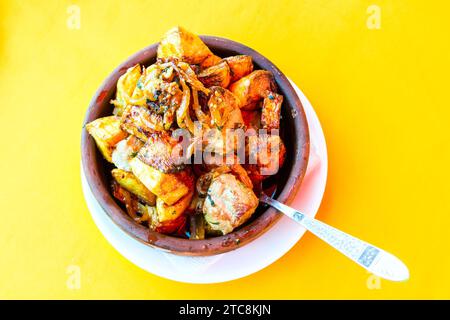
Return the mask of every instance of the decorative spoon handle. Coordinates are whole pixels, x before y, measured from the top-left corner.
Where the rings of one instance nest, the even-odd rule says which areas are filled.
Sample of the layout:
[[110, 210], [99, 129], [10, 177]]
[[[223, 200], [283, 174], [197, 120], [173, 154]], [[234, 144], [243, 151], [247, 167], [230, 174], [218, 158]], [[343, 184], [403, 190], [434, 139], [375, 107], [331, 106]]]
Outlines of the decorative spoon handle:
[[393, 281], [405, 281], [409, 279], [409, 271], [405, 264], [395, 256], [379, 248], [328, 225], [318, 220], [311, 218], [300, 212], [271, 198], [264, 194], [260, 195], [260, 201], [270, 205], [286, 215], [346, 256], [375, 275]]

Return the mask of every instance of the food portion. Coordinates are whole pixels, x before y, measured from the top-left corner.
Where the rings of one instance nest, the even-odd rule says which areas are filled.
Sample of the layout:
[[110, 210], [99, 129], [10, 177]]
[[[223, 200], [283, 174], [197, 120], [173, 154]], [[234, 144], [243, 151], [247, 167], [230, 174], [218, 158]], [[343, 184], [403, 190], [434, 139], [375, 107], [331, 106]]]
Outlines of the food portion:
[[273, 76], [269, 71], [263, 70], [257, 70], [242, 78], [235, 82], [230, 85], [229, 90], [237, 97], [239, 101], [239, 105], [242, 110], [254, 110], [260, 108], [260, 103], [263, 99], [267, 99], [270, 94], [275, 92], [276, 88]]
[[198, 36], [190, 32], [179, 26], [177, 26], [168, 31], [160, 42], [157, 53], [158, 58], [162, 59], [167, 58], [167, 59], [176, 58], [189, 64], [195, 65], [199, 65], [204, 68], [214, 65], [222, 59], [214, 55]]
[[153, 167], [145, 164], [135, 156], [130, 162], [133, 174], [153, 193], [159, 198], [161, 198], [166, 204], [171, 205], [177, 202], [182, 197], [190, 192], [192, 188], [191, 185], [191, 179], [193, 182], [193, 177], [189, 169], [187, 169], [178, 173], [164, 173]]
[[[86, 125], [86, 129], [93, 138], [102, 156], [115, 167], [111, 172], [111, 190], [113, 195], [124, 208], [131, 219], [157, 232], [193, 239], [200, 239], [227, 234], [246, 223], [255, 212], [259, 204], [258, 197], [264, 181], [270, 176], [276, 175], [286, 158], [286, 148], [279, 134], [283, 96], [278, 93], [274, 77], [270, 71], [254, 69], [252, 57], [244, 55], [220, 57], [213, 53], [199, 37], [181, 27], [175, 27], [166, 33], [158, 46], [156, 62], [148, 66], [136, 65], [129, 68], [118, 80], [115, 98], [111, 102], [111, 115], [94, 120]], [[254, 133], [263, 129], [265, 133]]]
[[113, 178], [120, 186], [138, 197], [143, 203], [154, 206], [156, 203], [156, 197], [154, 193], [153, 193], [144, 185], [140, 181], [133, 173], [120, 169], [113, 169], [111, 172]]
[[206, 87], [217, 86], [225, 88], [229, 85], [231, 78], [231, 73], [229, 65], [224, 61], [222, 61], [218, 64], [210, 67], [203, 70], [198, 74], [198, 78]]
[[223, 59], [228, 65], [230, 69], [231, 77], [230, 82], [234, 82], [249, 74], [253, 71], [253, 64], [252, 59], [250, 56], [242, 55], [239, 55], [235, 56], [231, 56]]
[[104, 157], [107, 161], [112, 162], [112, 154], [116, 145], [122, 140], [128, 136], [121, 128], [121, 123], [120, 118], [113, 116], [107, 116], [109, 117], [100, 118], [93, 121], [87, 124], [86, 127], [87, 130], [94, 139], [100, 151]]
[[251, 216], [258, 206], [258, 199], [252, 189], [240, 182], [234, 175], [226, 173], [220, 175], [212, 180], [207, 192], [203, 207], [203, 213], [206, 221], [212, 230], [216, 230], [225, 234], [231, 232], [235, 228], [239, 226]]

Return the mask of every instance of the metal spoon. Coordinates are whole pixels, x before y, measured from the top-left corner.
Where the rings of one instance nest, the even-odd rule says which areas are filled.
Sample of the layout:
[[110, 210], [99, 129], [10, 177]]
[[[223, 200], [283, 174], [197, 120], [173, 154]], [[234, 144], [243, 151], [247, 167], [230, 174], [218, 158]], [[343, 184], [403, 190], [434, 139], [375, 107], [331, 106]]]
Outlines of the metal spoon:
[[359, 239], [332, 227], [318, 220], [311, 218], [300, 212], [269, 197], [263, 193], [259, 196], [261, 201], [275, 208], [292, 219], [343, 254], [355, 262], [375, 275], [393, 281], [405, 281], [409, 279], [409, 270], [403, 262], [393, 255], [385, 251]]

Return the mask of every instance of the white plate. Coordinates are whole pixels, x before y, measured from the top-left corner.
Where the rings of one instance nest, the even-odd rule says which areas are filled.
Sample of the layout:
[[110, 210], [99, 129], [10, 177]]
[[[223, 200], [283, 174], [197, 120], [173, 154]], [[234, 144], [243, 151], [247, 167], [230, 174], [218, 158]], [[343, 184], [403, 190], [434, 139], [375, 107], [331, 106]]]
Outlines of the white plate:
[[[286, 217], [283, 217], [263, 235], [250, 243], [236, 250], [219, 255], [207, 257], [186, 257], [169, 254], [143, 244], [129, 236], [113, 223], [94, 198], [88, 185], [82, 168], [82, 186], [87, 205], [98, 228], [115, 249], [131, 262], [145, 270], [158, 276], [177, 281], [191, 283], [215, 283], [233, 280], [252, 274], [266, 267], [287, 253], [300, 239], [306, 230]], [[292, 206], [302, 211], [309, 216], [314, 217], [320, 205], [326, 184], [327, 172], [327, 153], [324, 135], [316, 114], [309, 101], [295, 84], [291, 81], [304, 107], [310, 131], [311, 149], [308, 167], [305, 177], [300, 189], [293, 202]]]

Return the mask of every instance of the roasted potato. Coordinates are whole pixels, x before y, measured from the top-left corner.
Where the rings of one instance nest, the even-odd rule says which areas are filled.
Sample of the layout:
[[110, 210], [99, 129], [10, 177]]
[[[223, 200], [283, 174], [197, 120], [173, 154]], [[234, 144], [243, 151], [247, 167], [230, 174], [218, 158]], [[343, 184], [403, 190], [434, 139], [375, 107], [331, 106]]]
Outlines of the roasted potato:
[[209, 56], [204, 60], [199, 65], [201, 69], [205, 69], [217, 64], [222, 60], [222, 58], [213, 54]]
[[231, 56], [223, 59], [228, 65], [230, 69], [231, 73], [231, 83], [236, 81], [245, 76], [249, 74], [253, 71], [253, 67], [252, 58], [251, 56], [243, 55], [238, 55], [236, 56]]
[[158, 197], [162, 199], [166, 204], [170, 205], [174, 204], [191, 190], [193, 185], [193, 176], [190, 170], [187, 169], [178, 173], [174, 173], [166, 174], [144, 163], [136, 157], [130, 161], [133, 174], [153, 193]]
[[203, 211], [206, 222], [211, 229], [220, 231], [225, 235], [243, 223], [251, 216], [258, 206], [258, 199], [252, 190], [239, 181], [231, 174], [222, 174], [213, 180], [208, 190], [206, 198], [203, 207]]
[[141, 148], [137, 156], [144, 163], [164, 173], [171, 173], [178, 172], [184, 169], [185, 167], [183, 151], [182, 145], [175, 139], [170, 136], [166, 133], [161, 133], [159, 134], [155, 133], [150, 135], [144, 147]]
[[258, 102], [264, 98], [270, 92], [276, 92], [276, 87], [274, 79], [272, 73], [268, 71], [264, 70], [256, 70], [248, 75], [233, 83], [229, 86], [229, 90], [238, 98], [240, 108], [244, 110], [253, 110], [258, 108]]
[[218, 64], [205, 69], [198, 74], [198, 78], [206, 87], [219, 86], [225, 88], [229, 86], [230, 80], [230, 68], [226, 62], [223, 61]]
[[264, 99], [261, 115], [261, 126], [269, 132], [273, 129], [279, 129], [280, 125], [280, 118], [281, 108], [283, 100], [283, 96], [272, 92], [270, 92]]
[[156, 202], [156, 196], [141, 183], [136, 177], [133, 173], [124, 170], [118, 169], [113, 169], [111, 173], [113, 177], [119, 185], [138, 197], [142, 201], [149, 205], [154, 206]]
[[135, 136], [144, 141], [148, 140], [148, 136], [157, 131], [164, 131], [163, 116], [159, 114], [150, 111], [148, 108], [140, 106], [128, 106], [125, 110], [122, 116], [121, 121], [121, 128], [125, 131]]
[[190, 64], [201, 64], [205, 62], [204, 67], [215, 64], [217, 60], [209, 49], [198, 36], [179, 26], [177, 26], [168, 31], [161, 40], [157, 50], [157, 58], [162, 59], [173, 58], [177, 58]]
[[110, 102], [115, 106], [113, 114], [117, 116], [121, 116], [126, 106], [128, 101], [132, 96], [141, 75], [141, 68], [139, 64], [138, 64], [126, 70], [128, 71], [120, 77], [117, 83], [116, 98]]
[[190, 191], [175, 203], [171, 205], [166, 204], [161, 198], [156, 198], [156, 205], [158, 216], [159, 222], [164, 222], [176, 219], [185, 212], [186, 209], [189, 205], [191, 201], [193, 195], [193, 191]]
[[108, 162], [112, 162], [112, 153], [116, 144], [127, 137], [127, 133], [121, 130], [120, 123], [120, 119], [115, 116], [110, 116], [106, 117], [100, 118], [86, 124], [86, 128], [89, 133], [94, 139], [100, 151], [104, 157]]

